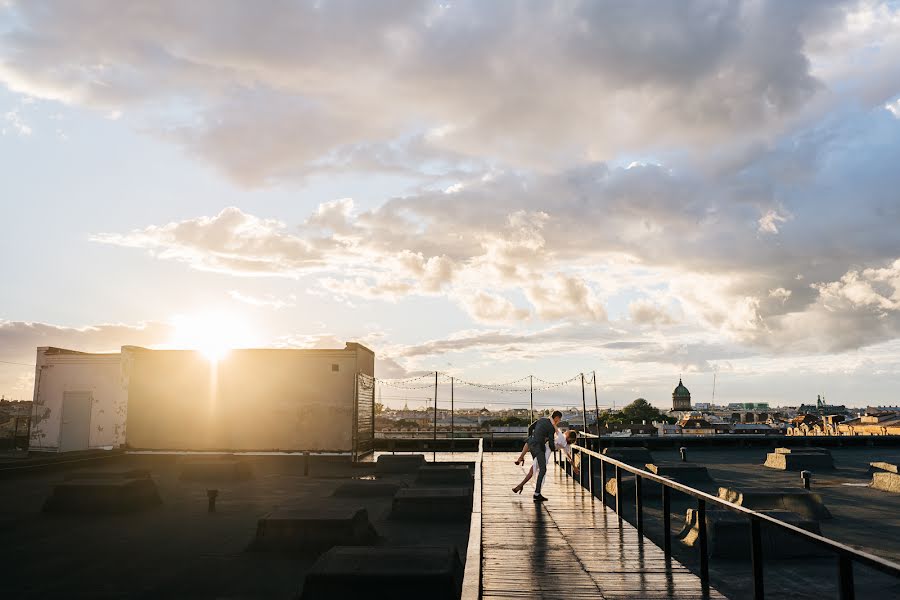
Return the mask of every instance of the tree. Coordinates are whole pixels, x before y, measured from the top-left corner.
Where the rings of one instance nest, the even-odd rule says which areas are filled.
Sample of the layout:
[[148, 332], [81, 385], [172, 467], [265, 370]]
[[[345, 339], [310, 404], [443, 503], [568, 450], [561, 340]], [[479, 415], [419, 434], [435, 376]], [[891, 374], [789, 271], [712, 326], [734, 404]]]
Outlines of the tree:
[[375, 402], [374, 405], [374, 411], [376, 415], [382, 414], [384, 412], [385, 408], [383, 404], [379, 402]]
[[638, 423], [645, 420], [649, 423], [653, 421], [659, 421], [663, 416], [660, 410], [642, 398], [639, 398], [619, 411], [619, 417], [618, 421], [622, 423]]

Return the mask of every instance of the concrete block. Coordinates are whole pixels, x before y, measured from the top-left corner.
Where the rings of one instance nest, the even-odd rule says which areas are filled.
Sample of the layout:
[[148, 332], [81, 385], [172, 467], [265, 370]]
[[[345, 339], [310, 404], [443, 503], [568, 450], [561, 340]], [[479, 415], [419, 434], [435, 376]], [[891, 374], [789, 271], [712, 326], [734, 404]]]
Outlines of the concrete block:
[[869, 463], [870, 473], [883, 472], [881, 471], [896, 474], [900, 474], [900, 467], [896, 464], [884, 462], [873, 462]]
[[405, 483], [373, 480], [352, 480], [342, 484], [331, 494], [336, 497], [357, 497], [361, 498], [380, 497], [392, 497], [402, 488], [407, 487]]
[[71, 472], [64, 475], [64, 480], [87, 479], [145, 479], [151, 476], [150, 470], [146, 469], [135, 469], [110, 471], [90, 470], [84, 469]]
[[268, 550], [289, 551], [314, 554], [335, 546], [352, 546], [373, 544], [377, 539], [377, 534], [369, 521], [367, 509], [334, 505], [276, 509], [258, 520], [256, 536], [250, 547], [253, 550]]
[[419, 468], [425, 464], [425, 457], [421, 454], [405, 454], [389, 455], [385, 454], [378, 457], [376, 463], [376, 473], [381, 474], [416, 473]]
[[793, 512], [806, 519], [818, 520], [831, 518], [831, 514], [823, 502], [821, 495], [801, 488], [773, 489], [758, 490], [748, 489], [743, 490], [726, 487], [720, 487], [717, 492], [718, 497], [740, 506], [753, 510], [776, 510]]
[[52, 493], [43, 506], [43, 511], [55, 513], [90, 514], [112, 514], [132, 512], [149, 508], [162, 504], [155, 483], [151, 478], [129, 479], [116, 479], [112, 478], [92, 479], [70, 479], [54, 486]]
[[[706, 511], [706, 522], [709, 557], [720, 558], [748, 559], [750, 555], [750, 523], [748, 518], [732, 511], [712, 509]], [[760, 531], [764, 558], [801, 558], [813, 556], [828, 556], [828, 552], [796, 535], [766, 523], [762, 523]], [[790, 511], [766, 510], [760, 512], [813, 533], [821, 534], [818, 522], [800, 516]], [[684, 528], [679, 536], [685, 545], [695, 548], [699, 543], [698, 513], [695, 509], [687, 509]]]
[[774, 453], [779, 454], [825, 454], [830, 455], [830, 450], [819, 447], [800, 447], [794, 448], [784, 447], [774, 448]]
[[472, 489], [468, 487], [446, 487], [436, 488], [414, 487], [399, 490], [395, 496], [392, 505], [391, 517], [397, 519], [448, 521], [463, 520], [469, 518], [472, 508]]
[[468, 485], [473, 484], [473, 476], [468, 466], [464, 465], [443, 465], [439, 463], [437, 464], [427, 464], [420, 467], [417, 472], [416, 484], [425, 485]]
[[420, 600], [424, 597], [434, 600], [457, 600], [460, 596], [464, 571], [457, 552], [453, 547], [389, 547], [365, 548], [335, 547], [321, 556], [312, 567], [305, 579], [300, 600], [333, 600], [343, 598], [389, 598], [393, 600]]
[[813, 471], [834, 469], [833, 459], [830, 452], [826, 449], [816, 448], [776, 448], [774, 453], [768, 453], [764, 466], [775, 469], [793, 471], [809, 470]]
[[873, 478], [870, 487], [884, 491], [895, 493], [900, 493], [900, 475], [892, 472], [877, 472], [873, 474]]
[[237, 481], [252, 478], [252, 467], [247, 463], [236, 460], [224, 459], [195, 459], [181, 462], [179, 478], [186, 481]]

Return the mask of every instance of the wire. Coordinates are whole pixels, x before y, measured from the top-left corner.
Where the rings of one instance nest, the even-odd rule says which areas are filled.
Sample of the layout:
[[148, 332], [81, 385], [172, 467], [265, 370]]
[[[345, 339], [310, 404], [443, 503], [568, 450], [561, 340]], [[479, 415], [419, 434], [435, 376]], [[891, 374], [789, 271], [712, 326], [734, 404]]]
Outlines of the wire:
[[33, 367], [37, 365], [33, 364], [21, 363], [17, 362], [5, 361], [0, 360], [0, 363], [14, 365], [22, 366], [26, 366]]

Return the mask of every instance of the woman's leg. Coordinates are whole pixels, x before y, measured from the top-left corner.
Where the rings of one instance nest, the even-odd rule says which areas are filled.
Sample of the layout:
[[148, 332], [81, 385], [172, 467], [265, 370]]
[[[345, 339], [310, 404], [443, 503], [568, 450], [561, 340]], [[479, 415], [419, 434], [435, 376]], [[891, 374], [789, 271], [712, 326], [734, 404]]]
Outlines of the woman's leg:
[[529, 444], [525, 443], [519, 456], [516, 460], [515, 463], [517, 465], [524, 463], [524, 458], [525, 454], [529, 451], [528, 449], [528, 445]]
[[534, 473], [534, 469], [529, 469], [526, 475], [522, 481], [518, 485], [513, 488], [513, 491], [517, 493], [521, 491], [526, 483], [533, 477]]

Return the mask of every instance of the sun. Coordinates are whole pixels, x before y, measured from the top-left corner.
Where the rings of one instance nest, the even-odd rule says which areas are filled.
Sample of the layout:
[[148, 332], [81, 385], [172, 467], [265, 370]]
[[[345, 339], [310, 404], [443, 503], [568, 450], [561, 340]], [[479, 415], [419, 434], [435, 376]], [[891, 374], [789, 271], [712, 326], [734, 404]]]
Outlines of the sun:
[[179, 315], [173, 318], [174, 333], [169, 345], [173, 347], [198, 351], [210, 361], [216, 362], [222, 359], [234, 348], [244, 348], [254, 345], [253, 336], [249, 327], [237, 316], [225, 313], [205, 313], [197, 315]]

